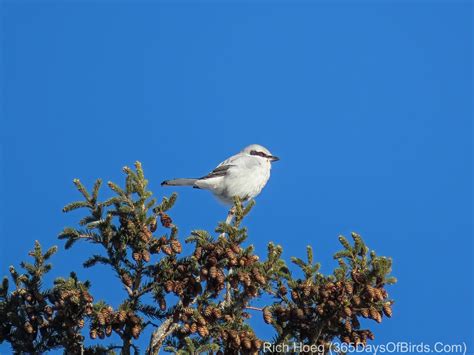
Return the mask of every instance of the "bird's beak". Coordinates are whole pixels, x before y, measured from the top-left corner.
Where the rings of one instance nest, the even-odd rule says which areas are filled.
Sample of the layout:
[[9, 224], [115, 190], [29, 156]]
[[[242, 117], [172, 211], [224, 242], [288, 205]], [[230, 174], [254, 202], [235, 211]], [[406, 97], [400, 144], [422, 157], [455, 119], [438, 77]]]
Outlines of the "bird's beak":
[[276, 156], [271, 156], [270, 159], [271, 162], [274, 162], [279, 160], [281, 159]]

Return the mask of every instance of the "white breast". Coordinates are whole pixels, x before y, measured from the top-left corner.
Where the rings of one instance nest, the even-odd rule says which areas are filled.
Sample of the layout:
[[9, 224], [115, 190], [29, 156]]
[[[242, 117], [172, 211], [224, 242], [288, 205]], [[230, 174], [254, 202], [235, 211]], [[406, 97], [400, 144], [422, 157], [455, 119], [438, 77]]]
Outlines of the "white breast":
[[232, 203], [233, 196], [237, 196], [243, 199], [250, 199], [255, 197], [260, 193], [270, 177], [271, 164], [265, 159], [247, 156], [246, 159], [239, 160], [227, 173], [222, 182], [222, 188], [215, 192], [217, 197], [227, 203]]

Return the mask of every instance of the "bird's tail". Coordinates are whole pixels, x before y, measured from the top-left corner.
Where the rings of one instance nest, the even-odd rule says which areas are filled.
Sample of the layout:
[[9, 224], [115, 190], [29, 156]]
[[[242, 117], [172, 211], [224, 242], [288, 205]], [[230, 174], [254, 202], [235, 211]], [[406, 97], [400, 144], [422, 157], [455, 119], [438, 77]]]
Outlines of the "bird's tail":
[[193, 186], [194, 184], [198, 179], [194, 178], [177, 178], [179, 179], [166, 180], [161, 183], [162, 186]]

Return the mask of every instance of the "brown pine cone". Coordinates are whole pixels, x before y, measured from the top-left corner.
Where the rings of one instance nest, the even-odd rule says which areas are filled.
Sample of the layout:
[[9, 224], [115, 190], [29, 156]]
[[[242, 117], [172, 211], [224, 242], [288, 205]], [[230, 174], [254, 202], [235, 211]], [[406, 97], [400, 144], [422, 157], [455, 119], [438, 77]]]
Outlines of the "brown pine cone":
[[375, 308], [371, 308], [369, 312], [370, 312], [370, 317], [379, 323], [381, 323], [382, 319], [381, 315], [380, 314]]
[[149, 226], [151, 232], [154, 233], [157, 229], [157, 221], [155, 217], [151, 222]]
[[103, 326], [106, 324], [105, 317], [105, 315], [101, 312], [100, 311], [97, 315], [97, 320], [100, 325]]
[[142, 250], [142, 258], [145, 262], [149, 262], [150, 260], [150, 253], [149, 251], [145, 249], [146, 250]]
[[355, 295], [354, 295], [352, 299], [355, 305], [359, 305], [361, 304], [361, 300], [359, 296]]
[[182, 249], [182, 247], [181, 243], [177, 240], [173, 239], [170, 243], [173, 251], [178, 254], [181, 253]]
[[231, 244], [230, 247], [234, 253], [239, 254], [242, 250], [242, 248], [237, 244]]
[[246, 338], [241, 339], [241, 343], [243, 348], [247, 350], [250, 350], [252, 347], [252, 342], [249, 338], [245, 337]]
[[380, 300], [379, 301], [384, 299], [384, 298], [380, 289], [379, 288], [375, 288], [373, 289], [374, 291], [374, 295], [376, 300]]
[[172, 291], [173, 291], [175, 286], [173, 281], [169, 280], [168, 279], [165, 283], [164, 287], [166, 292], [168, 293]]
[[97, 330], [95, 329], [91, 329], [89, 334], [91, 339], [96, 339], [97, 337]]
[[173, 251], [171, 247], [167, 245], [163, 245], [161, 248], [164, 253], [168, 255], [172, 255], [173, 253]]
[[220, 319], [222, 317], [222, 313], [221, 309], [217, 308], [213, 308], [213, 315], [216, 319]]
[[198, 334], [202, 337], [206, 337], [209, 333], [209, 331], [207, 327], [205, 326], [200, 326], [197, 328]]
[[202, 247], [198, 246], [198, 248], [197, 246], [194, 252], [194, 255], [196, 259], [200, 259], [202, 255]]
[[298, 300], [299, 298], [298, 292], [296, 290], [292, 290], [291, 292], [291, 296], [294, 301]]
[[253, 339], [252, 344], [252, 348], [257, 351], [258, 350], [260, 349], [262, 345], [262, 341], [258, 339]]
[[138, 325], [134, 325], [131, 330], [131, 333], [134, 338], [134, 339], [138, 339], [139, 336], [141, 331], [141, 327]]
[[223, 272], [221, 271], [223, 270], [218, 270], [217, 276], [216, 278], [218, 283], [223, 284], [225, 281], [225, 276]]
[[32, 327], [31, 323], [27, 322], [24, 325], [24, 329], [28, 334], [32, 334], [34, 330], [33, 325]]
[[369, 309], [365, 308], [364, 308], [360, 310], [361, 315], [365, 318], [368, 318], [370, 314]]
[[367, 285], [366, 288], [367, 294], [372, 298], [376, 297], [375, 296], [375, 292], [374, 288], [370, 285]]
[[352, 294], [353, 292], [353, 287], [352, 283], [351, 283], [347, 281], [344, 284], [345, 289], [347, 293]]
[[390, 302], [386, 302], [383, 306], [383, 311], [386, 316], [390, 318], [391, 316], [392, 318], [392, 311], [391, 304]]
[[272, 314], [271, 310], [267, 307], [263, 308], [263, 318], [266, 324], [271, 324], [273, 320], [272, 315]]
[[213, 308], [209, 306], [207, 307], [206, 307], [203, 313], [207, 318], [208, 316], [208, 318], [212, 316], [213, 312]]
[[282, 285], [281, 285], [278, 290], [281, 295], [286, 295], [288, 290], [287, 290], [286, 286]]
[[166, 213], [162, 212], [160, 212], [160, 220], [162, 225], [166, 228], [170, 228], [172, 225], [172, 219]]
[[209, 274], [211, 278], [216, 278], [218, 273], [218, 271], [216, 267], [217, 266], [211, 266], [209, 269]]
[[160, 310], [165, 311], [167, 307], [167, 306], [166, 302], [164, 298], [161, 298], [159, 301]]
[[346, 306], [345, 308], [344, 306], [344, 313], [347, 317], [351, 317], [352, 315], [352, 311], [350, 307]]
[[191, 333], [195, 333], [197, 331], [197, 327], [198, 328], [196, 323], [192, 323], [190, 327], [190, 331]]
[[53, 310], [51, 306], [46, 306], [45, 305], [44, 310], [47, 315], [51, 315], [53, 314]]
[[127, 316], [127, 315], [126, 311], [122, 310], [120, 310], [117, 314], [117, 318], [120, 323], [122, 323], [126, 320]]
[[344, 327], [347, 333], [351, 333], [352, 331], [352, 326], [351, 322], [349, 318], [348, 318], [345, 320]]
[[133, 252], [132, 256], [135, 261], [138, 262], [142, 260], [142, 254], [139, 252]]

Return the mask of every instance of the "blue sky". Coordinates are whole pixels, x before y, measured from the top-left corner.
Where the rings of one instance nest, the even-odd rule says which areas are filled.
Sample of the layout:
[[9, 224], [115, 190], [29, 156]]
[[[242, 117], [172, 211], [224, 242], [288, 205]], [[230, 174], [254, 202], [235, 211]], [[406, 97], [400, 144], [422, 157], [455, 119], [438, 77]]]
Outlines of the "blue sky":
[[[96, 177], [122, 183], [121, 167], [140, 159], [157, 197], [173, 192], [158, 185], [165, 178], [203, 175], [225, 158], [251, 143], [261, 143], [281, 158], [247, 222], [250, 241], [262, 255], [269, 240], [283, 245], [286, 257], [304, 255], [306, 243], [313, 245], [326, 273], [336, 266], [331, 255], [340, 248], [336, 236], [357, 231], [378, 254], [394, 257], [393, 273], [400, 281], [388, 291], [396, 301], [393, 318], [373, 327], [377, 345], [392, 341], [432, 344], [438, 341], [451, 344], [467, 342], [469, 354], [474, 352], [473, 334], [472, 123], [472, 5], [468, 2], [317, 2], [309, 3], [259, 2], [151, 3], [3, 1], [0, 10], [2, 24], [0, 161], [0, 202], [1, 274], [6, 274], [8, 266], [23, 260], [37, 238], [45, 246], [60, 245], [52, 277], [78, 270], [81, 278], [92, 280], [94, 295], [118, 302], [121, 290], [112, 274], [103, 268], [84, 270], [80, 264], [94, 248], [83, 244], [66, 252], [56, 237], [63, 226], [75, 223], [81, 214], [62, 215], [62, 206], [78, 197], [71, 180], [77, 177], [90, 186]], [[172, 215], [184, 238], [192, 229], [213, 229], [218, 220], [225, 219], [226, 211], [209, 193], [190, 189], [179, 189], [179, 198]], [[257, 321], [257, 333], [270, 338], [270, 332]]]

